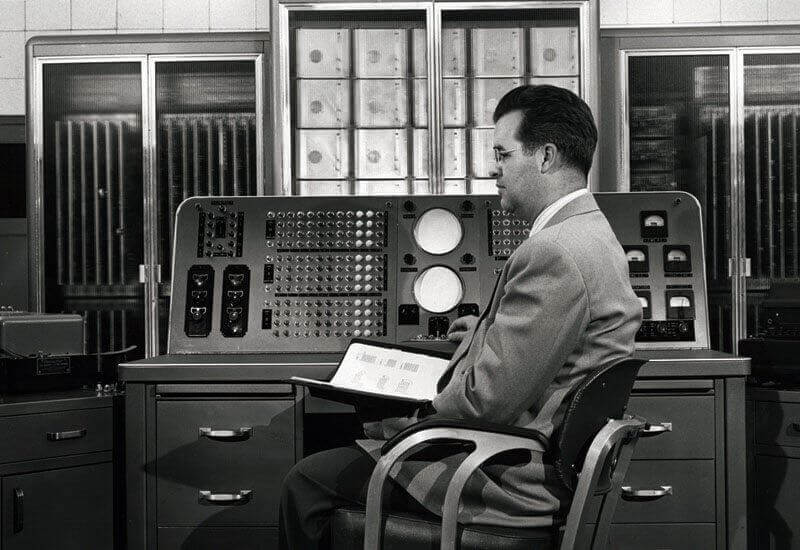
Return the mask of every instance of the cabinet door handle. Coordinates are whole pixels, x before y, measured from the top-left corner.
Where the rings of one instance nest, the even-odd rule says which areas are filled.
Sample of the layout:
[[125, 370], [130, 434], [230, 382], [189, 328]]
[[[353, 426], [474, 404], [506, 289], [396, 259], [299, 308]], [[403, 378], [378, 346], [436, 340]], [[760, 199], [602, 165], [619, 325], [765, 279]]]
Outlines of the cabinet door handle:
[[661, 486], [660, 489], [645, 489], [635, 490], [629, 486], [623, 486], [621, 489], [621, 495], [624, 500], [635, 501], [646, 501], [655, 500], [673, 494], [672, 486]]
[[87, 435], [87, 429], [83, 428], [75, 430], [58, 432], [47, 432], [46, 435], [48, 441], [57, 441], [74, 439], [78, 439], [83, 437]]
[[641, 437], [650, 437], [662, 434], [663, 433], [672, 431], [672, 422], [664, 422], [659, 424], [651, 424], [641, 431], [640, 434]]
[[211, 491], [203, 490], [198, 491], [198, 500], [202, 503], [210, 503], [219, 505], [236, 504], [246, 504], [251, 500], [253, 491], [251, 490], [240, 490], [236, 493], [212, 493]]
[[14, 489], [13, 506], [13, 533], [18, 533], [22, 531], [24, 526], [24, 491], [19, 488]]
[[235, 429], [223, 429], [217, 430], [207, 427], [199, 427], [199, 437], [206, 437], [210, 439], [236, 441], [246, 440], [250, 438], [253, 430], [252, 427], [242, 427]]

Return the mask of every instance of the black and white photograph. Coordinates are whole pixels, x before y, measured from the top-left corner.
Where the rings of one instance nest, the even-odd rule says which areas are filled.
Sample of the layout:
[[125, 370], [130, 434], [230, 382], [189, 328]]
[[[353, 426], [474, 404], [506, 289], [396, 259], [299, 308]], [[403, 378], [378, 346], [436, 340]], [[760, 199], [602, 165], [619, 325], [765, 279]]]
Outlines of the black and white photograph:
[[800, 0], [0, 0], [0, 550], [800, 550]]

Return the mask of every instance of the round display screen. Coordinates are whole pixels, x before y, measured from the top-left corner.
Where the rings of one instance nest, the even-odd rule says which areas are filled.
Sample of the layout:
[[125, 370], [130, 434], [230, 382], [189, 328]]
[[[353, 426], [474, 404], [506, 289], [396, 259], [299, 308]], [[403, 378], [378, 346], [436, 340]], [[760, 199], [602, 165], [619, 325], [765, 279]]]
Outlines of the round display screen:
[[413, 293], [416, 301], [419, 306], [432, 313], [443, 313], [451, 310], [461, 302], [464, 294], [463, 284], [459, 276], [452, 269], [441, 266], [434, 266], [428, 268], [418, 275], [414, 283]]
[[413, 233], [416, 244], [427, 253], [437, 255], [445, 254], [455, 249], [461, 241], [463, 234], [463, 228], [457, 217], [447, 209], [441, 208], [432, 208], [420, 216], [414, 227]]

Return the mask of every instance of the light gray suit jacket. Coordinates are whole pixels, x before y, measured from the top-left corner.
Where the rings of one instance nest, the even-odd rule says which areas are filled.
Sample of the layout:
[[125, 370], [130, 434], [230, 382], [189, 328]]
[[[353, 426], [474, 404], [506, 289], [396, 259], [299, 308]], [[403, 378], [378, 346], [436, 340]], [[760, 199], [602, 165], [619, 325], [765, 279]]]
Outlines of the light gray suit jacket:
[[[433, 401], [437, 416], [482, 420], [539, 430], [549, 437], [560, 424], [572, 391], [590, 373], [633, 354], [635, 334], [641, 322], [641, 306], [629, 283], [626, 255], [592, 195], [586, 194], [565, 205], [540, 232], [530, 237], [511, 255], [500, 274], [493, 296], [472, 333], [467, 335], [457, 349], [442, 380], [447, 383]], [[459, 521], [466, 523], [539, 526], [552, 525], [552, 515], [569, 502], [571, 496], [558, 479], [553, 469], [538, 457], [512, 456], [483, 466], [466, 485]], [[435, 513], [440, 513], [447, 483], [464, 454], [445, 456], [434, 448], [410, 457], [392, 475], [413, 497]]]

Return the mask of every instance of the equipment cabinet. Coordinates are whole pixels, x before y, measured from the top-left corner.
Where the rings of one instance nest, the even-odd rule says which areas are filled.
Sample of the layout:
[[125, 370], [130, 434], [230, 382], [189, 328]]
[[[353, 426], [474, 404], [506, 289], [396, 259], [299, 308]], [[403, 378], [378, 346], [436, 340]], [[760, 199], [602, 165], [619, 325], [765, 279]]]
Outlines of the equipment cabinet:
[[800, 510], [797, 505], [797, 488], [800, 483], [800, 402], [800, 389], [782, 389], [751, 387], [748, 391], [748, 449], [753, 450], [749, 454], [749, 474], [752, 496], [750, 500], [751, 512], [750, 547], [756, 550], [773, 548], [800, 549], [798, 530], [800, 523]]
[[[628, 413], [644, 417], [650, 425], [638, 443], [624, 486], [622, 497], [618, 504], [612, 527], [612, 547], [625, 549], [650, 548], [658, 540], [658, 548], [726, 548], [727, 535], [724, 530], [726, 511], [718, 504], [724, 501], [726, 458], [724, 441], [725, 411], [725, 382], [711, 379], [685, 380], [666, 378], [655, 380], [640, 380], [636, 384], [628, 406]], [[696, 539], [706, 542], [687, 545], [687, 541]], [[642, 491], [652, 491], [648, 497], [642, 497]]]
[[0, 451], [0, 546], [5, 550], [29, 549], [56, 550], [108, 550], [119, 546], [123, 509], [115, 485], [116, 473], [114, 459], [114, 396], [81, 390], [63, 393], [0, 397], [0, 439], [6, 442]]
[[301, 421], [294, 386], [278, 383], [232, 382], [214, 383], [207, 377], [204, 383], [180, 383], [180, 369], [166, 367], [159, 373], [164, 383], [129, 383], [126, 407], [128, 534], [128, 548], [205, 548], [234, 547], [268, 549], [277, 547], [278, 505], [282, 480], [301, 455]]
[[27, 45], [27, 142], [36, 146], [27, 148], [29, 262], [29, 306], [32, 311], [81, 313], [86, 320], [87, 352], [103, 352], [137, 345], [136, 354], [152, 356], [165, 351], [171, 287], [171, 272], [175, 214], [180, 203], [187, 197], [260, 195], [271, 193], [271, 158], [265, 154], [271, 136], [269, 33], [183, 33], [179, 35], [111, 35], [34, 37]]

